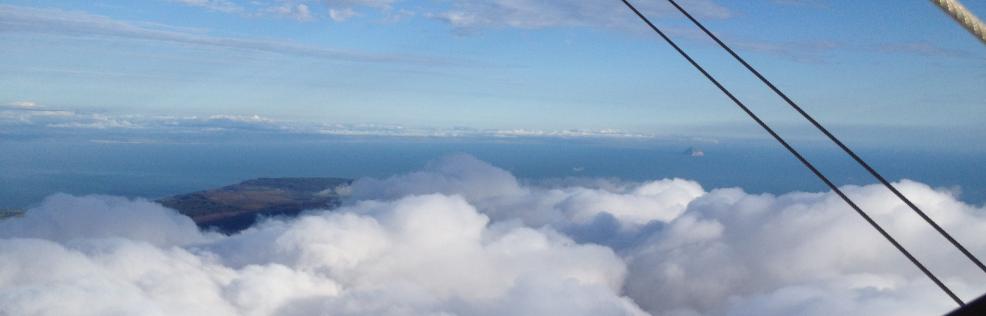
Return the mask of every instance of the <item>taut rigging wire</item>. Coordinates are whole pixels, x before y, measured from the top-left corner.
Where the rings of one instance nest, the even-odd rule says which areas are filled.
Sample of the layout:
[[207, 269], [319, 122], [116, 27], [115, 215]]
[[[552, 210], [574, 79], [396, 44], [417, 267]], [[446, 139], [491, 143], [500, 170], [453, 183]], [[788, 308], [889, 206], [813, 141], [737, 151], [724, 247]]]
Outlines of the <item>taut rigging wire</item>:
[[888, 233], [819, 170], [745, 105], [680, 47], [627, 0], [620, 0], [667, 43], [673, 48], [742, 110], [794, 156], [862, 217], [941, 289], [960, 306], [964, 306], [964, 302], [917, 259]]
[[874, 177], [923, 219], [986, 274], [986, 266], [974, 255], [950, 235], [915, 204], [906, 197], [884, 177], [873, 168], [809, 114], [747, 62], [677, 3], [675, 0], [667, 0], [706, 34], [769, 88], [834, 143]]

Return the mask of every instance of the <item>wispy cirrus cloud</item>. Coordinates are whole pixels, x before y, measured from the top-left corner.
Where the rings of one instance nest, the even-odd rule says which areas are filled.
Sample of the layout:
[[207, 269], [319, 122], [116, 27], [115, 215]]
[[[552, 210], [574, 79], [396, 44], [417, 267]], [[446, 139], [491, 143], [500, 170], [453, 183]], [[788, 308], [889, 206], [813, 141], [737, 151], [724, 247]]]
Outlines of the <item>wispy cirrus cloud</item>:
[[34, 101], [27, 100], [24, 100], [20, 101], [16, 101], [9, 103], [9, 106], [16, 108], [23, 109], [31, 109], [36, 108], [38, 107], [38, 103]]
[[816, 8], [826, 8], [830, 5], [827, 0], [772, 0], [772, 2], [779, 5], [783, 5], [800, 6]]
[[199, 7], [215, 11], [229, 13], [237, 13], [245, 11], [245, 8], [231, 1], [225, 0], [172, 0], [175, 2], [190, 6]]
[[279, 16], [291, 18], [298, 21], [310, 21], [314, 19], [314, 17], [311, 10], [307, 4], [281, 4], [283, 5], [266, 8], [265, 12], [271, 13]]
[[290, 18], [299, 21], [309, 21], [326, 18], [339, 22], [361, 15], [361, 11], [365, 9], [384, 11], [389, 11], [396, 0], [390, 0], [266, 0], [243, 2], [238, 2], [227, 0], [173, 0], [173, 2], [188, 6], [202, 8], [211, 11], [254, 17], [270, 16]]
[[[175, 0], [175, 2], [214, 11], [253, 16], [275, 13], [282, 16], [294, 16], [292, 8], [304, 8], [310, 18], [326, 17], [338, 23], [371, 11], [382, 14], [389, 19], [395, 16], [415, 15], [442, 21], [459, 30], [492, 27], [540, 28], [575, 26], [606, 27], [624, 27], [637, 24], [635, 20], [627, 18], [628, 11], [621, 5], [607, 1], [517, 0], [495, 0], [491, 1], [469, 0], [435, 1], [432, 7], [405, 5], [409, 1], [391, 0], [290, 0], [237, 2], [226, 0]], [[734, 13], [726, 7], [718, 4], [712, 0], [692, 0], [682, 3], [697, 15], [705, 18], [722, 19], [732, 17]], [[672, 8], [664, 2], [641, 2], [636, 5], [650, 15], [661, 16], [671, 12]]]
[[203, 32], [197, 32], [169, 26], [125, 21], [78, 11], [69, 11], [57, 9], [36, 8], [6, 5], [0, 5], [0, 33], [32, 33], [51, 34], [63, 36], [98, 36], [204, 46], [226, 49], [232, 49], [310, 57], [353, 62], [394, 63], [429, 65], [450, 65], [456, 62], [447, 59], [432, 57], [401, 54], [384, 54], [328, 48], [291, 42], [274, 40], [213, 36]]
[[410, 138], [485, 138], [508, 139], [536, 138], [557, 139], [584, 139], [591, 138], [614, 139], [651, 139], [658, 135], [615, 129], [565, 129], [557, 130], [535, 129], [489, 129], [458, 127], [445, 128], [408, 126], [396, 124], [351, 124], [316, 122], [278, 119], [257, 115], [245, 115], [227, 114], [178, 116], [164, 115], [113, 114], [97, 112], [59, 109], [35, 104], [31, 107], [11, 106], [0, 106], [0, 129], [5, 129], [7, 133], [37, 137], [71, 137], [82, 136], [101, 139], [118, 137], [122, 140], [135, 138], [149, 139], [177, 134], [206, 136], [220, 134], [262, 133], [276, 135], [305, 135], [315, 137], [387, 137]]
[[[224, 10], [236, 14], [259, 15], [274, 13], [279, 16], [295, 16], [296, 20], [307, 21], [324, 17], [337, 22], [341, 22], [360, 16], [369, 11], [383, 14], [386, 21], [396, 21], [409, 17], [417, 17], [440, 21], [448, 25], [456, 34], [474, 34], [492, 28], [540, 29], [567, 27], [585, 27], [609, 29], [620, 31], [640, 29], [641, 25], [624, 6], [606, 1], [550, 1], [528, 0], [497, 0], [493, 1], [461, 0], [443, 2], [437, 7], [408, 9], [404, 2], [395, 0], [299, 0], [295, 1], [283, 1], [273, 4], [262, 2], [252, 2], [261, 7], [240, 11]], [[738, 48], [752, 52], [771, 55], [797, 62], [819, 63], [840, 46], [830, 41], [785, 42], [752, 39], [724, 34], [726, 38]], [[707, 19], [731, 19], [736, 13], [712, 0], [695, 0], [682, 2], [683, 6], [699, 17]], [[675, 13], [674, 8], [661, 1], [640, 1], [635, 4], [642, 12], [653, 18], [661, 18]], [[704, 35], [690, 28], [670, 26], [665, 29], [674, 36], [701, 42], [707, 41]], [[213, 1], [189, 0], [188, 5], [210, 8]], [[293, 8], [304, 6], [305, 12], [301, 13]]]
[[[510, 0], [482, 1], [474, 0], [452, 1], [449, 9], [426, 13], [426, 16], [446, 22], [456, 29], [469, 29], [487, 27], [539, 28], [572, 26], [615, 27], [639, 26], [639, 22], [630, 16], [628, 10], [620, 4], [608, 1], [556, 1]], [[733, 13], [727, 8], [708, 0], [698, 0], [685, 3], [697, 15], [708, 18], [723, 19], [731, 17]], [[674, 10], [665, 4], [658, 2], [641, 2], [636, 5], [643, 11], [652, 16], [662, 16]]]
[[[384, 21], [395, 21], [410, 17], [426, 18], [446, 23], [456, 34], [473, 34], [489, 28], [539, 29], [565, 27], [589, 27], [621, 30], [638, 29], [642, 26], [623, 6], [606, 1], [483, 0], [455, 0], [438, 2], [432, 7], [412, 7], [402, 0], [304, 0], [235, 2], [228, 0], [175, 0], [180, 3], [216, 11], [251, 16], [275, 15], [308, 22], [320, 18], [341, 22], [373, 12], [384, 15]], [[720, 30], [719, 36], [738, 49], [749, 52], [769, 55], [800, 63], [825, 63], [833, 53], [849, 51], [876, 51], [882, 53], [954, 58], [978, 58], [975, 54], [962, 50], [943, 47], [925, 42], [887, 43], [867, 46], [850, 44], [828, 39], [781, 41], [757, 39]], [[737, 15], [733, 10], [713, 0], [681, 1], [683, 6], [698, 17], [706, 19], [730, 19]], [[638, 1], [634, 4], [649, 17], [660, 18], [675, 13], [673, 8], [663, 1]], [[821, 9], [830, 7], [830, 2], [823, 0], [771, 0], [773, 4], [780, 6], [794, 6]], [[664, 26], [667, 32], [687, 40], [707, 42], [707, 38], [690, 27]]]
[[832, 41], [812, 41], [790, 42], [777, 42], [749, 40], [737, 40], [730, 45], [738, 49], [776, 56], [792, 61], [806, 63], [824, 63], [827, 57], [838, 50], [845, 48], [845, 45]]
[[883, 43], [870, 47], [878, 52], [896, 54], [915, 55], [931, 57], [938, 57], [983, 60], [983, 56], [964, 50], [944, 47], [928, 42], [895, 42], [891, 43]]

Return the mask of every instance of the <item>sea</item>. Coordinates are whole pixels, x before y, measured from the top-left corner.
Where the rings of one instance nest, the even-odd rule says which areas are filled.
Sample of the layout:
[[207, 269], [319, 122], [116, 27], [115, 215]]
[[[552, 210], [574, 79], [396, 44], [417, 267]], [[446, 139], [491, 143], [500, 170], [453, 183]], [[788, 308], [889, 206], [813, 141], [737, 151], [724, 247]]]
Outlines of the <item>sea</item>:
[[[148, 142], [0, 141], [0, 208], [29, 208], [53, 193], [116, 195], [151, 199], [223, 186], [258, 177], [384, 177], [419, 170], [430, 161], [451, 154], [469, 154], [511, 172], [523, 181], [533, 182], [563, 178], [609, 178], [630, 181], [643, 181], [666, 178], [682, 178], [698, 181], [706, 190], [729, 187], [739, 187], [750, 193], [785, 193], [795, 191], [826, 191], [824, 185], [779, 145], [766, 141], [698, 142], [607, 139], [546, 139], [392, 138], [375, 138], [314, 140], [250, 140], [170, 143]], [[962, 201], [976, 205], [986, 203], [986, 180], [982, 178], [986, 153], [971, 151], [948, 151], [892, 148], [886, 147], [856, 148], [860, 155], [890, 180], [909, 179], [957, 192]], [[877, 183], [835, 147], [821, 145], [801, 146], [804, 154], [840, 185]]]

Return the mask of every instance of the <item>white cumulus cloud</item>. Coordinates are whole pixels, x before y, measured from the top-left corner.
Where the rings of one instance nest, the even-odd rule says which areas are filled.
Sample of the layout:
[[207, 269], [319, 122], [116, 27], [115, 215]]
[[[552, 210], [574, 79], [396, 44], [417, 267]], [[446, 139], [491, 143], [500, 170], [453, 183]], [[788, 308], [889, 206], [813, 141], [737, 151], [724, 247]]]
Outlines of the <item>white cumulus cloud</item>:
[[[286, 222], [270, 222], [237, 235], [218, 238], [187, 229], [191, 221], [152, 203], [108, 197], [75, 197], [62, 195], [49, 199], [41, 208], [31, 209], [23, 219], [4, 222], [5, 228], [14, 227], [0, 243], [0, 312], [13, 315], [136, 314], [163, 315], [293, 315], [329, 314], [338, 315], [523, 315], [563, 314], [582, 315], [645, 315], [630, 299], [619, 294], [626, 269], [621, 259], [608, 247], [576, 244], [562, 234], [515, 225], [496, 225], [460, 197], [441, 195], [412, 196], [390, 202], [366, 201], [335, 212], [316, 213]], [[175, 241], [166, 237], [186, 236], [191, 240]], [[52, 213], [65, 214], [65, 219], [52, 219]], [[57, 232], [59, 227], [70, 227], [70, 232]]]
[[[0, 222], [0, 315], [94, 315], [117, 314], [160, 315], [567, 315], [939, 315], [954, 307], [947, 297], [831, 193], [750, 194], [736, 188], [706, 190], [693, 180], [669, 179], [637, 183], [600, 179], [572, 179], [533, 185], [504, 170], [462, 154], [435, 161], [420, 171], [381, 179], [361, 179], [352, 184], [346, 205], [336, 210], [312, 210], [294, 219], [269, 220], [231, 236], [198, 231], [190, 219], [152, 202], [115, 197], [54, 195], [21, 217]], [[982, 275], [880, 186], [845, 186], [845, 190], [965, 299], [970, 299], [986, 291]], [[961, 202], [952, 193], [912, 181], [900, 181], [897, 186], [977, 254], [986, 253], [984, 209]]]

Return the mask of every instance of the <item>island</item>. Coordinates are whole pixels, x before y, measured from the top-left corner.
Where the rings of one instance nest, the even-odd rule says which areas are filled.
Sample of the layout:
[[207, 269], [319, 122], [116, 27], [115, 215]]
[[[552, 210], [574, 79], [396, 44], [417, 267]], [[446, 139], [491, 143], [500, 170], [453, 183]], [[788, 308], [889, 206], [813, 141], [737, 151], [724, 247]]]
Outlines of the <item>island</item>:
[[214, 189], [177, 195], [160, 199], [157, 202], [192, 218], [199, 227], [213, 230], [228, 234], [239, 232], [255, 224], [259, 218], [279, 216], [294, 216], [305, 210], [314, 209], [330, 209], [340, 206], [343, 197], [341, 193], [352, 181], [352, 179], [320, 177], [306, 177], [302, 178], [261, 178], [249, 180], [236, 184]]
[[0, 209], [0, 220], [8, 218], [21, 217], [23, 216], [25, 212], [23, 209], [9, 208], [3, 208], [5, 209]]

